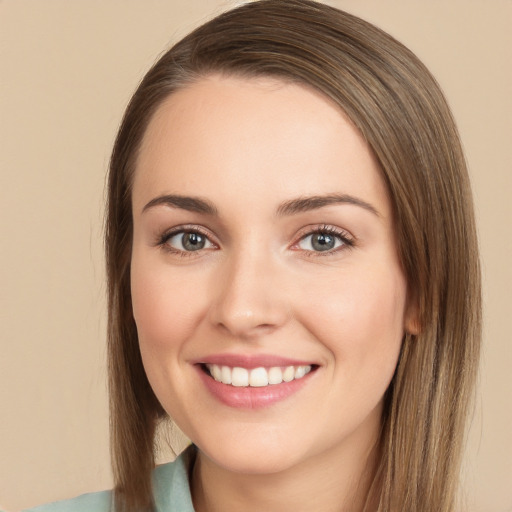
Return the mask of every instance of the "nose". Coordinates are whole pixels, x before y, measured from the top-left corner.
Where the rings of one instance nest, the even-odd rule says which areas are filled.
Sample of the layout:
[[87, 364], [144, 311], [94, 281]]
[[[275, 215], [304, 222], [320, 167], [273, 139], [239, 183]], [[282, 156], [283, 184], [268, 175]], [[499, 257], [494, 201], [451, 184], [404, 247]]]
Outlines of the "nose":
[[252, 340], [271, 333], [284, 325], [290, 316], [290, 309], [283, 269], [271, 258], [262, 254], [247, 253], [231, 256], [224, 261], [223, 267], [216, 277], [216, 286], [215, 298], [210, 307], [209, 314], [210, 321], [219, 329], [229, 336], [238, 340]]

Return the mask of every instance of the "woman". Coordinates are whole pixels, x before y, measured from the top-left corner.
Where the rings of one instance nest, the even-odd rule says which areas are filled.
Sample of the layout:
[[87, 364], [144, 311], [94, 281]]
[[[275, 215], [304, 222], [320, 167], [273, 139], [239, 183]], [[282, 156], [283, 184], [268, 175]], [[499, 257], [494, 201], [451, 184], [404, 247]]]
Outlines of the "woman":
[[[455, 507], [462, 438], [477, 366], [480, 336], [480, 281], [471, 194], [461, 147], [451, 114], [435, 80], [411, 52], [382, 31], [351, 15], [307, 0], [262, 0], [225, 13], [191, 33], [164, 55], [146, 75], [127, 108], [111, 159], [106, 245], [109, 292], [109, 338], [112, 450], [116, 489], [48, 508], [59, 510], [108, 510], [112, 500], [117, 510], [191, 510], [451, 511]], [[154, 439], [158, 424], [170, 416], [194, 443], [175, 463], [154, 469]]]

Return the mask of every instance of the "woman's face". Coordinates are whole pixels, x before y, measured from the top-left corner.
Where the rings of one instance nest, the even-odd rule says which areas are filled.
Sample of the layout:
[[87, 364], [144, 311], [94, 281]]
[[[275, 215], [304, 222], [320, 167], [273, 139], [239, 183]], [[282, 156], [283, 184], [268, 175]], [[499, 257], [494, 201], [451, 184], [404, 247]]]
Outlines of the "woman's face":
[[414, 324], [407, 307], [406, 283], [397, 255], [390, 201], [377, 164], [361, 136], [339, 110], [320, 95], [304, 87], [267, 79], [245, 79], [211, 76], [171, 95], [155, 114], [143, 139], [133, 185], [134, 234], [131, 273], [133, 308], [144, 366], [153, 389], [164, 408], [211, 462], [228, 470], [252, 473], [276, 472], [317, 457], [367, 453], [378, 436], [383, 396], [395, 370], [404, 330]]

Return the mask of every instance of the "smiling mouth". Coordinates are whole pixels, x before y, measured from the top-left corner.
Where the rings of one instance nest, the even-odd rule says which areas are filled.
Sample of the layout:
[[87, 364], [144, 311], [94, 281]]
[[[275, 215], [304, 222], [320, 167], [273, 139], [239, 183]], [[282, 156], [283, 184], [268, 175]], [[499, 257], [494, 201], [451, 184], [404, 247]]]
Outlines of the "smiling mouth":
[[260, 367], [248, 369], [241, 367], [232, 367], [224, 365], [210, 364], [201, 364], [202, 370], [217, 382], [235, 387], [263, 387], [277, 385], [286, 382], [302, 379], [307, 374], [316, 369], [316, 365], [309, 365], [287, 366], [283, 367], [277, 366], [267, 368], [265, 367]]

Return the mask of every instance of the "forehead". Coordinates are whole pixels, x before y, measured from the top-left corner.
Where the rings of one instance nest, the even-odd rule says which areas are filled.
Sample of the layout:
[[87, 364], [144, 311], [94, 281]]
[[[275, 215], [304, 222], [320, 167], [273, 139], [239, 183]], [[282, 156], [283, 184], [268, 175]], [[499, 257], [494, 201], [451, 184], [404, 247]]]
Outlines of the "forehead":
[[349, 193], [386, 200], [387, 195], [377, 162], [366, 142], [341, 109], [321, 94], [304, 86], [269, 78], [250, 79], [231, 77], [212, 76], [203, 79], [170, 95], [155, 113], [148, 126], [140, 150], [136, 168], [133, 193], [134, 205], [162, 193], [179, 193], [195, 195], [206, 193], [212, 195], [223, 190], [244, 194], [252, 197], [257, 194], [274, 195], [276, 201], [306, 195], [332, 193]]

